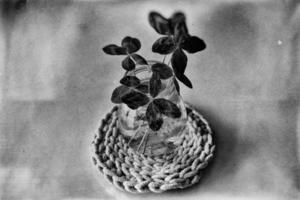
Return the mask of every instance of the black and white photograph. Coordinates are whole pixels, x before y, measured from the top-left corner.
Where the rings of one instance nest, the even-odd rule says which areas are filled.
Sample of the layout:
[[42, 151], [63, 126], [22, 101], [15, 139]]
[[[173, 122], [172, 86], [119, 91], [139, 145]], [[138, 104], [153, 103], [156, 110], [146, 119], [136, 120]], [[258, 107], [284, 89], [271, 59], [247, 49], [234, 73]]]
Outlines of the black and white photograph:
[[0, 0], [0, 200], [183, 200], [300, 200], [300, 0]]

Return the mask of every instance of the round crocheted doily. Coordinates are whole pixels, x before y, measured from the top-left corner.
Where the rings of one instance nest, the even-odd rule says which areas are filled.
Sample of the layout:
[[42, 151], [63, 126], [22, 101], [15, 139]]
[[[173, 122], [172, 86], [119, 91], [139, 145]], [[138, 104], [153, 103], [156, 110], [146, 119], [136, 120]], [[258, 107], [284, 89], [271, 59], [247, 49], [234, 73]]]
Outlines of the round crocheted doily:
[[152, 192], [159, 193], [168, 190], [188, 187], [198, 182], [202, 174], [202, 171], [207, 165], [213, 156], [215, 147], [213, 143], [212, 132], [206, 120], [197, 112], [187, 106], [189, 132], [181, 136], [181, 144], [174, 150], [172, 154], [157, 156], [147, 156], [137, 153], [128, 146], [123, 136], [119, 132], [117, 126], [117, 105], [105, 117], [102, 121], [99, 129], [93, 141], [93, 154], [92, 158], [93, 162], [99, 171], [112, 183], [119, 189], [134, 193], [141, 193]]

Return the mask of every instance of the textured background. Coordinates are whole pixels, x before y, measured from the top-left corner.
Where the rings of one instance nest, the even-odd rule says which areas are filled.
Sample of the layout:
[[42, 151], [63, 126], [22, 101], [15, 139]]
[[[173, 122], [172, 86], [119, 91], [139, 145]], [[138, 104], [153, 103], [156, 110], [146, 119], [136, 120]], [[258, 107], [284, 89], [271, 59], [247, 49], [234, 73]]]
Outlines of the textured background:
[[[246, 1], [223, 0], [185, 1], [84, 1], [27, 1], [27, 4], [8, 4], [6, 0], [1, 1], [0, 45], [0, 199], [138, 199], [142, 198], [201, 199], [296, 199], [300, 189], [300, 66], [298, 61], [300, 57], [300, 8], [295, 1], [282, 0]], [[194, 90], [182, 87], [183, 98], [197, 107], [210, 122], [214, 130], [217, 147], [216, 158], [199, 184], [181, 192], [171, 192], [159, 195], [132, 195], [118, 191], [96, 173], [91, 163], [89, 148], [92, 138], [101, 118], [113, 105], [110, 101], [110, 95], [122, 74], [120, 63], [123, 58], [104, 55], [100, 49], [105, 45], [111, 43], [120, 43], [122, 38], [127, 35], [140, 38], [142, 43], [141, 54], [150, 59], [162, 59], [161, 56], [151, 54], [150, 46], [159, 35], [148, 25], [147, 16], [150, 10], [157, 10], [168, 16], [176, 10], [183, 10], [186, 14], [190, 33], [197, 35], [204, 39], [208, 46], [205, 51], [189, 56], [187, 74], [193, 82]]]

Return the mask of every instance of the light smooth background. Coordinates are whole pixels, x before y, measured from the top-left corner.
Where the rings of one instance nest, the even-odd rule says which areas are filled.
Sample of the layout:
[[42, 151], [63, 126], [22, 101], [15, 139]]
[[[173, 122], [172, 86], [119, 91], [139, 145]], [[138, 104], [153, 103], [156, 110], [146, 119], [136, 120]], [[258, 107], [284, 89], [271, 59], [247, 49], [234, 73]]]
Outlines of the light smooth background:
[[[119, 1], [115, 0], [97, 1], [28, 1], [26, 6], [6, 7], [2, 0], [0, 35], [0, 199], [133, 199], [230, 199], [298, 199], [300, 188], [300, 169], [299, 165], [300, 147], [300, 68], [299, 63], [300, 35], [300, 11], [298, 1], [280, 0], [254, 0], [154, 1]], [[105, 180], [92, 166], [89, 147], [102, 117], [113, 105], [110, 101], [111, 92], [118, 85], [118, 81], [123, 74], [120, 64], [123, 57], [105, 55], [101, 50], [104, 45], [112, 43], [120, 44], [123, 37], [128, 35], [140, 38], [143, 48], [138, 52], [148, 59], [162, 60], [162, 56], [151, 54], [151, 45], [160, 36], [149, 26], [147, 18], [150, 10], [157, 10], [169, 17], [176, 9], [185, 12], [190, 33], [205, 39], [208, 48], [199, 54], [189, 55], [187, 74], [195, 85], [193, 90], [181, 86], [184, 100], [196, 106], [213, 127], [217, 147], [215, 159], [208, 168], [200, 184], [186, 190], [161, 194], [133, 195], [117, 190]]]

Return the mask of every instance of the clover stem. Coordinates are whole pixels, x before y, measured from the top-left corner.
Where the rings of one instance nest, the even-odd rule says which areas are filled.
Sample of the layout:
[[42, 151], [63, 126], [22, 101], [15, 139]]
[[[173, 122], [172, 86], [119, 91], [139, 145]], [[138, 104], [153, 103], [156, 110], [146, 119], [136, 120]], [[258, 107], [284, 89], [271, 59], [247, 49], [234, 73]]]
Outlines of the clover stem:
[[144, 154], [147, 146], [149, 134], [147, 131], [146, 135], [147, 133], [144, 146], [142, 153]]
[[[152, 72], [151, 66], [148, 64], [147, 66], [148, 72]], [[147, 87], [148, 85], [148, 91], [150, 91], [150, 82], [149, 80]]]
[[[128, 145], [130, 145], [130, 144], [137, 134], [137, 130], [132, 137], [131, 135], [130, 141], [129, 139]], [[140, 129], [142, 125], [146, 124], [144, 122], [143, 124], [139, 124], [138, 130], [139, 129]]]
[[130, 141], [129, 139], [128, 145], [130, 145], [132, 141], [135, 137], [137, 133], [137, 130], [132, 137], [131, 135]]
[[[131, 54], [127, 54], [131, 59], [131, 61], [132, 59], [136, 66], [137, 63], [133, 58]], [[134, 77], [136, 74], [134, 69], [133, 72]]]
[[146, 137], [147, 137], [148, 133], [147, 131], [142, 138], [142, 139], [137, 149], [137, 151], [139, 151], [141, 147], [144, 142]]
[[153, 71], [151, 69], [151, 67], [148, 63], [147, 66], [148, 72], [149, 72]]
[[164, 63], [165, 63], [166, 55], [164, 55], [163, 62]]
[[171, 57], [168, 62], [168, 66], [169, 66], [171, 62]]

